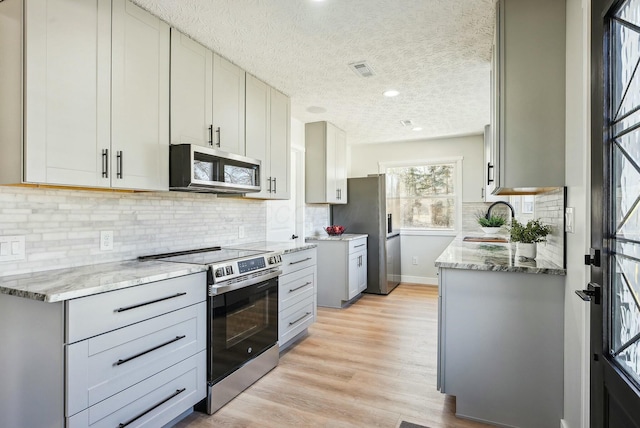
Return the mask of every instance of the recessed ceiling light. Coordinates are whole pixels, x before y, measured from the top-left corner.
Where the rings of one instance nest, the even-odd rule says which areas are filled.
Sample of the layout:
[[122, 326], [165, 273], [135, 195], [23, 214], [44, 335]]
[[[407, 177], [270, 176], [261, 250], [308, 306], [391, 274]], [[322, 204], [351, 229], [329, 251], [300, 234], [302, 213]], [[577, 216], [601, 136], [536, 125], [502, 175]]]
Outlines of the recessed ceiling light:
[[415, 127], [411, 129], [414, 131], [420, 131], [424, 128], [420, 127]]
[[395, 90], [388, 90], [384, 92], [383, 91], [383, 95], [387, 97], [394, 97], [398, 95], [399, 95], [399, 91]]
[[306, 109], [309, 113], [316, 113], [314, 114], [324, 113], [327, 111], [326, 108], [325, 108], [318, 106], [311, 106]]

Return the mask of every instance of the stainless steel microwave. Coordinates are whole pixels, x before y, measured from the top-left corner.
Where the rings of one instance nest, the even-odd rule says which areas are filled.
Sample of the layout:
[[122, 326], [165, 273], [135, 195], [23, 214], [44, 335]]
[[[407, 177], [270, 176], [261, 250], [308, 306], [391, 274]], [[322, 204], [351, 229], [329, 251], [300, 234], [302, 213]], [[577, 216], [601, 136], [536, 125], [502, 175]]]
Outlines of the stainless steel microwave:
[[260, 192], [261, 161], [243, 156], [219, 150], [191, 144], [171, 144], [170, 149], [170, 181], [169, 186], [170, 190], [210, 193], [242, 194], [256, 192]]

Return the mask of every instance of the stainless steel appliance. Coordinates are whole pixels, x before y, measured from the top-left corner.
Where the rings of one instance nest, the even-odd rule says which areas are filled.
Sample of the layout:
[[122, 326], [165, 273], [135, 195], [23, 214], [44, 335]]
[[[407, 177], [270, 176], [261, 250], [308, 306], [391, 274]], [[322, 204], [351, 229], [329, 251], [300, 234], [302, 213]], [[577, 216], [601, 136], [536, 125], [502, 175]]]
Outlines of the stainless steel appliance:
[[141, 259], [151, 259], [169, 262], [206, 265], [209, 296], [207, 306], [208, 319], [207, 364], [208, 387], [207, 398], [197, 405], [197, 409], [212, 414], [277, 365], [279, 360], [278, 337], [278, 276], [282, 273], [280, 267], [282, 262], [280, 253], [232, 248], [215, 247], [196, 250], [141, 257]]
[[175, 144], [170, 146], [170, 175], [169, 184], [170, 190], [211, 193], [241, 194], [255, 192], [260, 192], [261, 161], [243, 156], [215, 149], [189, 144]]
[[399, 284], [401, 276], [400, 265], [400, 239], [399, 232], [392, 231], [393, 221], [391, 214], [387, 213], [386, 192], [386, 178], [384, 174], [365, 177], [347, 179], [348, 203], [340, 205], [332, 205], [332, 224], [345, 226], [348, 233], [368, 233], [367, 273], [368, 277], [368, 283], [365, 292], [379, 294], [388, 294]]

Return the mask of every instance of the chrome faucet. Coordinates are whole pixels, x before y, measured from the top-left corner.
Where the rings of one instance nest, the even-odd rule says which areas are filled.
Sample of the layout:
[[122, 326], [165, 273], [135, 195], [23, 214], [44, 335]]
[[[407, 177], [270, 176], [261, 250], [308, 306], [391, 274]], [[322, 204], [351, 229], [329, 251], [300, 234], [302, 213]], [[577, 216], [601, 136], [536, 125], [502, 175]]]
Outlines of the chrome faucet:
[[490, 214], [492, 209], [495, 205], [502, 204], [506, 205], [510, 209], [512, 216], [512, 221], [515, 217], [515, 211], [512, 205], [507, 202], [503, 201], [497, 201], [490, 205], [485, 216], [486, 220], [490, 218]]

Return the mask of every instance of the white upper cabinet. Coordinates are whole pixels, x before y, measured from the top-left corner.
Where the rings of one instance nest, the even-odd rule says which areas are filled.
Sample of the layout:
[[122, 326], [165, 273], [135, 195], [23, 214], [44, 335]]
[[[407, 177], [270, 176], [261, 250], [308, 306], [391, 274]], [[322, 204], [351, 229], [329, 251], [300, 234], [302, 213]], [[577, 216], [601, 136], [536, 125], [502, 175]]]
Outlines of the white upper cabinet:
[[212, 100], [213, 68], [213, 52], [180, 32], [172, 28], [171, 33], [171, 144], [189, 143], [207, 147], [211, 147], [213, 143], [212, 130]]
[[[108, 149], [110, 144], [110, 94], [111, 0], [76, 1], [68, 0], [47, 0], [39, 2], [29, 1], [25, 3], [24, 16], [25, 57], [24, 82], [24, 181], [31, 183], [108, 187], [110, 182], [108, 177], [103, 177], [102, 150]], [[20, 159], [12, 159], [19, 165]]]
[[214, 143], [219, 148], [225, 151], [245, 155], [245, 71], [237, 66], [214, 53], [213, 58], [213, 133]]
[[171, 29], [171, 144], [188, 143], [211, 147], [238, 154], [245, 155], [245, 71], [175, 29]]
[[111, 170], [113, 187], [155, 190], [168, 190], [169, 116], [169, 60], [170, 38], [169, 25], [127, 0], [113, 0], [112, 87], [112, 129]]
[[492, 119], [495, 157], [494, 172], [496, 192], [506, 194], [526, 188], [560, 187], [564, 185], [565, 135], [565, 4], [556, 0], [498, 0], [496, 10], [497, 14], [492, 73], [493, 91], [493, 106]]
[[346, 153], [346, 133], [330, 123], [322, 121], [305, 124], [305, 171], [306, 203], [315, 203], [346, 204], [347, 200]]
[[245, 197], [267, 199], [290, 199], [290, 102], [289, 98], [253, 76], [247, 74], [246, 81], [246, 156], [257, 159], [262, 160], [261, 193], [248, 193]]
[[[11, 25], [2, 24], [1, 38], [13, 43], [0, 43], [0, 56], [12, 60], [2, 65], [8, 82], [22, 82], [24, 94], [1, 87], [4, 96], [0, 98], [3, 111], [20, 111], [20, 104], [24, 102], [23, 117], [12, 117], [11, 123], [2, 120], [0, 131], [3, 147], [1, 179], [3, 183], [25, 183], [148, 190], [168, 190], [168, 133], [169, 29], [167, 24], [126, 0], [70, 0], [22, 1], [14, 0], [1, 3], [1, 14]], [[21, 39], [24, 45], [24, 68], [20, 59]], [[24, 122], [24, 136], [17, 132], [21, 118]]]

